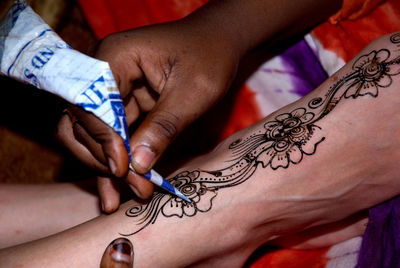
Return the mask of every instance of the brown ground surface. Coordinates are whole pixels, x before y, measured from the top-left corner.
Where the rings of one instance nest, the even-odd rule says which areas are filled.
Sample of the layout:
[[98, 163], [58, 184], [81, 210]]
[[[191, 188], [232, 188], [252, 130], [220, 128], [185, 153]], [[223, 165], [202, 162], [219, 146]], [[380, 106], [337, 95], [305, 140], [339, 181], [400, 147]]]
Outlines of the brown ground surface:
[[[56, 97], [32, 87], [20, 83], [5, 77], [0, 76], [0, 90], [3, 94], [0, 98], [0, 182], [15, 183], [44, 183], [84, 178], [90, 175], [90, 171], [74, 159], [54, 138], [55, 126], [62, 111], [66, 104]], [[71, 1], [59, 0], [33, 0], [27, 1], [36, 12], [72, 47], [84, 53], [89, 54], [93, 51], [97, 41], [87, 24], [83, 14], [76, 0]], [[0, 4], [0, 16], [2, 17], [13, 2], [12, 0], [2, 0]]]

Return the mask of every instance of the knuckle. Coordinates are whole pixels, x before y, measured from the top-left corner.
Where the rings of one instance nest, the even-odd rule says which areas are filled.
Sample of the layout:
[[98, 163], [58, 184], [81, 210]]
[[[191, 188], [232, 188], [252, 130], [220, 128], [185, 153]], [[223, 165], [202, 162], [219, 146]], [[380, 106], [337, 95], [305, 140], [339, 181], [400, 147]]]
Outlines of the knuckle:
[[102, 39], [96, 49], [95, 53], [95, 57], [100, 59], [110, 61], [108, 60], [113, 60], [113, 58], [117, 57], [117, 55], [121, 54], [123, 50], [119, 49], [124, 40], [124, 38], [122, 38], [120, 33], [112, 33]]
[[164, 63], [161, 67], [163, 72], [163, 76], [165, 80], [169, 80], [168, 79], [172, 73], [174, 69], [178, 66], [179, 66], [178, 63], [179, 62], [177, 58], [175, 57], [168, 57]]
[[178, 133], [179, 119], [179, 117], [169, 112], [161, 112], [163, 113], [159, 113], [152, 118], [151, 123], [152, 125], [156, 127], [157, 131], [157, 135], [161, 135], [169, 140], [175, 138]]
[[198, 89], [200, 94], [202, 95], [198, 96], [200, 99], [204, 99], [206, 101], [214, 101], [214, 100], [219, 98], [219, 96], [225, 93], [227, 89], [230, 85], [230, 81], [228, 84], [227, 80], [220, 79], [217, 77], [215, 77], [213, 73], [209, 73], [201, 76], [198, 76], [193, 82], [195, 86], [194, 87]]
[[121, 33], [112, 33], [106, 36], [102, 39], [100, 41], [100, 46], [108, 46], [113, 45], [118, 41], [120, 34]]

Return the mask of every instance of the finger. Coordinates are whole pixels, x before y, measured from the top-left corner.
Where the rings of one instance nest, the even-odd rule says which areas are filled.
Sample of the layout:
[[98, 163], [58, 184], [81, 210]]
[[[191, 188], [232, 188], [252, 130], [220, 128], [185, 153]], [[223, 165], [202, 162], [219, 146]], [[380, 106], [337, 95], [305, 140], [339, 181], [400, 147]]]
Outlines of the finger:
[[124, 104], [125, 108], [126, 118], [128, 126], [130, 125], [139, 118], [140, 114], [140, 109], [134, 96], [130, 95], [124, 99]]
[[101, 172], [105, 173], [109, 173], [109, 169], [95, 158], [89, 150], [82, 144], [78, 141], [74, 135], [73, 128], [73, 124], [71, 118], [68, 114], [63, 114], [57, 126], [56, 136], [60, 143], [64, 144], [74, 156], [88, 166]]
[[132, 243], [128, 239], [124, 238], [118, 238], [111, 242], [107, 247], [101, 259], [100, 268], [132, 268], [134, 263], [134, 252]]
[[102, 210], [107, 213], [111, 213], [118, 209], [120, 202], [120, 194], [118, 186], [115, 180], [111, 178], [107, 177], [99, 176], [97, 178], [97, 185], [99, 194], [101, 201]]
[[149, 181], [141, 176], [135, 173], [131, 172], [129, 172], [125, 182], [127, 182], [129, 186], [136, 195], [137, 196], [142, 199], [147, 199], [151, 197], [154, 191], [154, 184]]
[[108, 62], [110, 66], [121, 95], [123, 99], [130, 94], [135, 85], [133, 84], [138, 81], [142, 81], [144, 77], [142, 70], [139, 65], [141, 61], [137, 55], [136, 47], [131, 45], [135, 41], [127, 39], [127, 31], [123, 34], [113, 34], [108, 36], [102, 40], [95, 54], [95, 57], [101, 60]]
[[129, 126], [140, 117], [141, 113], [146, 113], [152, 110], [156, 102], [158, 94], [149, 89], [145, 86], [134, 89], [131, 95], [129, 95], [124, 99], [124, 103], [127, 122]]
[[147, 173], [170, 144], [182, 130], [196, 119], [214, 104], [213, 97], [209, 98], [199, 95], [196, 90], [191, 91], [175, 90], [165, 90], [160, 97], [156, 105], [139, 127], [133, 134], [131, 139], [132, 163], [135, 170], [141, 174]]
[[135, 89], [132, 93], [136, 100], [139, 106], [141, 111], [146, 113], [152, 110], [156, 103], [157, 97], [158, 97], [156, 93], [146, 86], [142, 86], [142, 87]]
[[73, 125], [73, 132], [75, 139], [80, 142], [79, 143], [83, 145], [89, 150], [96, 160], [100, 162], [105, 166], [107, 166], [107, 158], [104, 153], [101, 144], [94, 140], [92, 137], [82, 125], [78, 122], [74, 122]]
[[[88, 112], [79, 107], [75, 106], [71, 106], [70, 109], [73, 114], [77, 117], [79, 124], [83, 127], [93, 140], [101, 145], [104, 154], [104, 158], [98, 160], [103, 161], [106, 159], [109, 166], [113, 174], [118, 177], [122, 177], [126, 175], [128, 171], [129, 158], [123, 139], [112, 128], [107, 125], [101, 120], [91, 113]], [[98, 148], [92, 145], [94, 143], [87, 143], [88, 149], [92, 149], [94, 154], [98, 153], [98, 150], [92, 148]], [[89, 141], [86, 138], [85, 141]]]
[[156, 93], [152, 94], [150, 90], [149, 91], [145, 85], [140, 88], [134, 89], [131, 95], [129, 95], [124, 99], [124, 103], [127, 122], [129, 126], [140, 117], [141, 113], [146, 113], [150, 111], [154, 106], [156, 102]]

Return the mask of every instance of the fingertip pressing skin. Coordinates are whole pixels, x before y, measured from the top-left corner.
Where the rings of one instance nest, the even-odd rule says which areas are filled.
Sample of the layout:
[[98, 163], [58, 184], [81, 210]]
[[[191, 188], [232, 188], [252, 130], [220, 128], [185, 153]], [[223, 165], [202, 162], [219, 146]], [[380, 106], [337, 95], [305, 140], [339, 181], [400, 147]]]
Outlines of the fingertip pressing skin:
[[120, 202], [120, 193], [118, 187], [118, 186], [112, 178], [98, 176], [97, 178], [97, 182], [98, 190], [100, 197], [101, 201], [101, 205], [103, 212], [110, 213], [111, 213], [118, 209]]
[[128, 239], [120, 237], [116, 239], [109, 244], [106, 249], [101, 259], [100, 268], [132, 268], [134, 263], [134, 251], [132, 243]]

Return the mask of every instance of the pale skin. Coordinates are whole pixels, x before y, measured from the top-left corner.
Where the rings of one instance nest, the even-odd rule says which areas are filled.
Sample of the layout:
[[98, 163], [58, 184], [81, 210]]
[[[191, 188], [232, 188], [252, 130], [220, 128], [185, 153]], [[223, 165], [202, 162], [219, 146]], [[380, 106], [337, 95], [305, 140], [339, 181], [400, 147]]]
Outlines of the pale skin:
[[[207, 196], [214, 194], [212, 205], [206, 213], [198, 210], [196, 214], [166, 217], [173, 212], [179, 214], [179, 210], [168, 206], [158, 216], [156, 220], [138, 231], [143, 225], [143, 215], [127, 217], [125, 213], [136, 205], [135, 201], [129, 201], [121, 206], [119, 210], [111, 215], [98, 217], [90, 221], [55, 235], [36, 241], [0, 250], [0, 261], [10, 268], [24, 263], [32, 267], [98, 267], [105, 247], [118, 236], [135, 233], [126, 237], [133, 243], [135, 254], [134, 267], [240, 267], [257, 247], [264, 243], [280, 238], [281, 242], [293, 246], [308, 246], [317, 245], [318, 237], [317, 227], [340, 222], [342, 227], [324, 235], [334, 242], [362, 233], [367, 209], [400, 193], [400, 186], [398, 165], [400, 141], [397, 137], [400, 133], [399, 115], [400, 99], [398, 92], [400, 81], [399, 68], [400, 60], [398, 34], [380, 37], [362, 50], [358, 56], [306, 97], [277, 111], [261, 121], [229, 137], [211, 152], [192, 161], [172, 174], [171, 178], [182, 171], [204, 170], [221, 170], [220, 178], [224, 177], [225, 168], [232, 159], [232, 148], [259, 131], [271, 135], [268, 127], [284, 115], [293, 114], [300, 107], [309, 107], [309, 112], [315, 111], [308, 104], [318, 104], [317, 99], [338, 92], [348, 95], [326, 110], [323, 117], [314, 116], [312, 132], [308, 133], [307, 140], [296, 144], [309, 153], [296, 163], [291, 162], [285, 169], [272, 162], [264, 167], [258, 166], [250, 176], [236, 185], [212, 190], [207, 189], [200, 202], [191, 199], [200, 207]], [[346, 79], [354, 85], [351, 75], [360, 63], [364, 74], [378, 74], [373, 81], [380, 85], [359, 88], [339, 86]], [[314, 235], [292, 242], [312, 230], [316, 231]], [[376, 72], [383, 63], [387, 67], [380, 72]], [[302, 120], [311, 122], [310, 116], [302, 116]], [[163, 195], [157, 194], [151, 202]], [[292, 235], [292, 241], [285, 239]], [[363, 69], [367, 62], [369, 68]], [[289, 155], [294, 162], [295, 156]]]
[[[139, 121], [140, 125], [132, 134], [130, 144], [133, 157], [132, 165], [139, 175], [149, 171], [158, 160], [173, 140], [190, 124], [217, 103], [226, 93], [236, 75], [239, 63], [244, 55], [262, 43], [273, 43], [310, 28], [324, 20], [340, 8], [342, 0], [328, 1], [306, 0], [296, 1], [218, 0], [210, 2], [186, 18], [173, 22], [150, 26], [110, 35], [101, 42], [95, 56], [100, 59], [109, 62], [124, 101], [128, 124]], [[153, 193], [153, 185], [136, 174], [128, 172], [128, 158], [123, 142], [113, 130], [105, 126], [101, 127], [92, 115], [75, 110], [70, 112], [71, 117], [65, 116], [60, 122], [59, 138], [79, 159], [102, 173], [98, 180], [98, 187], [104, 211], [111, 212], [117, 209], [120, 201], [118, 188], [116, 188], [113, 177], [124, 178], [139, 198], [148, 198]], [[97, 147], [92, 145], [94, 140], [98, 143]], [[71, 125], [71, 120], [79, 123]]]

